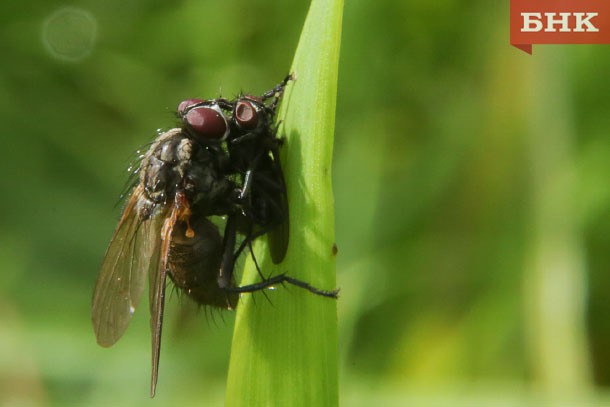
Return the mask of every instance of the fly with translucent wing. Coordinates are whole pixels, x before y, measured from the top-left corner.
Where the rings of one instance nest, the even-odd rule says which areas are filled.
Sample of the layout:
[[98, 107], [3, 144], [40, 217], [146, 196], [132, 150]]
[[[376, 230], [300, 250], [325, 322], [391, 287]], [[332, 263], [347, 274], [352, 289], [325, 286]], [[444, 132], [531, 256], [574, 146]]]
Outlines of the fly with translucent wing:
[[[232, 310], [237, 306], [239, 294], [261, 290], [278, 284], [289, 283], [326, 297], [337, 298], [337, 291], [320, 290], [282, 273], [247, 286], [236, 286], [234, 279], [235, 262], [246, 247], [252, 254], [252, 242], [261, 235], [268, 233], [272, 260], [278, 264], [284, 259], [288, 244], [288, 209], [285, 183], [279, 159], [280, 140], [276, 136], [274, 124], [276, 110], [285, 86], [292, 79], [289, 75], [283, 82], [259, 97], [242, 95], [234, 99], [187, 99], [178, 106], [180, 126], [160, 134], [143, 155], [135, 173], [137, 178], [106, 253], [94, 291], [92, 310], [92, 319], [97, 341], [103, 347], [112, 346], [123, 335], [140, 300], [148, 278], [152, 342], [152, 363], [151, 396], [155, 394], [157, 382], [167, 275], [177, 287], [198, 304]], [[223, 235], [211, 220], [215, 215], [226, 219]]]

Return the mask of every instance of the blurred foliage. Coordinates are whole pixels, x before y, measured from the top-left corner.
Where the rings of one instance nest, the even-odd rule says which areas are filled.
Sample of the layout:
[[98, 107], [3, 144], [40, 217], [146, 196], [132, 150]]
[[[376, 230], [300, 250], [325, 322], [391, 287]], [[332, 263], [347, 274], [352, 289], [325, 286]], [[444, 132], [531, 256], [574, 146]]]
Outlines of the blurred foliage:
[[[606, 178], [610, 171], [610, 79], [610, 56], [603, 46], [535, 46], [532, 57], [508, 45], [508, 6], [488, 1], [346, 1], [337, 108], [334, 176], [338, 255], [341, 392], [344, 405], [434, 405], [597, 405], [610, 402], [610, 337], [609, 300], [610, 191]], [[150, 346], [146, 306], [138, 311], [125, 337], [110, 350], [97, 347], [89, 321], [90, 298], [101, 259], [119, 215], [118, 199], [133, 152], [155, 137], [155, 129], [173, 126], [172, 110], [184, 98], [235, 94], [243, 89], [257, 94], [278, 81], [289, 68], [307, 8], [307, 2], [218, 1], [79, 1], [72, 3], [33, 1], [0, 3], [0, 149], [3, 153], [0, 187], [0, 405], [221, 405], [223, 399], [233, 321], [232, 313], [189, 313], [186, 300], [170, 296], [157, 397], [148, 401]]]

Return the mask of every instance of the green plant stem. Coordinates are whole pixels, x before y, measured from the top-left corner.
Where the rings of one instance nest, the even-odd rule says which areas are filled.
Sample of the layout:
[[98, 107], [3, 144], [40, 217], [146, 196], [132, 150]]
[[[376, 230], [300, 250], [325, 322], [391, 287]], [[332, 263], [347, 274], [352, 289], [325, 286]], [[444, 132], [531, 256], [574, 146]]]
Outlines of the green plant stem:
[[[332, 290], [336, 286], [334, 244], [334, 205], [331, 180], [332, 155], [339, 52], [343, 4], [343, 0], [312, 0], [291, 70], [297, 79], [287, 87], [279, 114], [280, 123], [279, 135], [287, 139], [282, 149], [282, 162], [286, 179], [290, 214], [290, 238], [288, 251], [284, 262], [278, 266], [272, 265], [265, 239], [259, 239], [255, 251], [263, 272], [276, 274], [285, 272], [292, 277], [305, 281], [318, 288]], [[316, 295], [293, 286], [285, 286], [267, 292], [270, 302], [261, 295], [242, 295], [236, 317], [226, 395], [226, 406], [337, 406], [338, 401], [337, 318], [336, 301]], [[250, 258], [246, 265], [241, 285], [260, 280]]]

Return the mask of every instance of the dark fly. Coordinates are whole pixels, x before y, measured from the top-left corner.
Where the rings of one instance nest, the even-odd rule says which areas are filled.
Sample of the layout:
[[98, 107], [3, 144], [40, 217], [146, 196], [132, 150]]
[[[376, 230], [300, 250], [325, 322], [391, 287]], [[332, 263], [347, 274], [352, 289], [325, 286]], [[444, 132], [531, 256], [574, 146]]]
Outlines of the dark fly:
[[261, 96], [243, 95], [232, 101], [220, 100], [219, 104], [231, 112], [230, 131], [227, 141], [231, 170], [238, 175], [240, 188], [237, 201], [241, 210], [228, 216], [225, 232], [225, 243], [234, 245], [234, 237], [237, 231], [245, 237], [235, 252], [232, 261], [223, 261], [221, 273], [221, 285], [228, 284], [233, 273], [234, 261], [247, 246], [252, 253], [251, 243], [256, 237], [267, 233], [272, 261], [277, 264], [283, 260], [287, 251], [289, 234], [289, 218], [286, 186], [280, 161], [279, 149], [283, 141], [277, 137], [277, 129], [274, 125], [276, 110], [288, 81], [293, 78], [289, 75], [278, 85]]
[[[136, 172], [137, 178], [105, 256], [94, 292], [92, 311], [92, 319], [98, 343], [106, 347], [113, 345], [124, 333], [137, 306], [148, 277], [153, 357], [152, 364], [151, 397], [155, 394], [158, 372], [166, 283], [166, 276], [190, 298], [199, 304], [226, 309], [235, 309], [239, 293], [252, 292], [285, 282], [299, 286], [319, 295], [336, 298], [338, 292], [318, 290], [306, 283], [282, 274], [245, 286], [236, 286], [233, 273], [236, 260], [246, 247], [252, 252], [251, 244], [259, 235], [270, 234], [272, 261], [279, 263], [284, 257], [288, 242], [288, 209], [284, 179], [279, 159], [280, 142], [273, 124], [277, 106], [289, 76], [282, 83], [260, 97], [241, 96], [233, 100], [221, 99], [189, 99], [179, 105], [178, 110], [181, 126], [162, 133], [143, 156]], [[223, 236], [211, 219], [214, 215], [226, 218]]]
[[231, 118], [231, 130], [228, 141], [231, 167], [242, 176], [239, 199], [243, 209], [242, 230], [249, 241], [257, 235], [269, 232], [271, 256], [274, 263], [279, 264], [283, 259], [288, 248], [289, 218], [286, 186], [280, 161], [279, 151], [283, 140], [277, 137], [277, 129], [274, 125], [277, 107], [285, 87], [292, 76], [288, 76], [282, 83], [260, 97], [246, 96], [239, 97], [233, 105], [233, 114]]

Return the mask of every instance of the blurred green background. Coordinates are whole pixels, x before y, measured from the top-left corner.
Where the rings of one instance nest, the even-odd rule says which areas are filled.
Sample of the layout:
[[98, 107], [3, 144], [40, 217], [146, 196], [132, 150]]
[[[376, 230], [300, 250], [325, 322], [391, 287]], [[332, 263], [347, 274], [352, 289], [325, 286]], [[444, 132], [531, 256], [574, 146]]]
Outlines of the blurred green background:
[[[534, 46], [533, 57], [509, 46], [508, 1], [346, 1], [337, 108], [334, 177], [338, 254], [341, 397], [344, 406], [469, 406], [610, 405], [610, 281], [608, 277], [610, 233], [610, 54], [607, 46]], [[194, 313], [174, 293], [169, 299], [157, 397], [149, 401], [150, 343], [147, 306], [141, 306], [125, 336], [111, 350], [97, 347], [90, 323], [90, 300], [101, 260], [119, 216], [118, 198], [127, 177], [126, 169], [135, 151], [156, 136], [155, 129], [172, 127], [174, 107], [186, 97], [231, 96], [243, 89], [257, 94], [278, 82], [289, 69], [308, 6], [306, 1], [184, 1], [124, 0], [61, 2], [57, 1], [0, 2], [0, 312], [0, 406], [137, 405], [222, 405], [234, 315]]]

